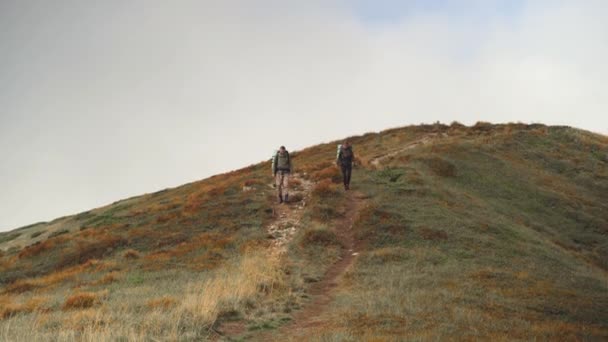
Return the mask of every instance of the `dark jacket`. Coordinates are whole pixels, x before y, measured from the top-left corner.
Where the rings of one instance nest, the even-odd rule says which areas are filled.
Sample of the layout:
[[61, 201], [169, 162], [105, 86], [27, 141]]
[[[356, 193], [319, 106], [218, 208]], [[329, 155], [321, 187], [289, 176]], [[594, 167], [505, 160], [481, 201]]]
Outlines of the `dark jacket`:
[[338, 165], [342, 166], [351, 167], [355, 157], [354, 153], [352, 150], [352, 146], [344, 147], [346, 146], [341, 146], [338, 152], [336, 161]]

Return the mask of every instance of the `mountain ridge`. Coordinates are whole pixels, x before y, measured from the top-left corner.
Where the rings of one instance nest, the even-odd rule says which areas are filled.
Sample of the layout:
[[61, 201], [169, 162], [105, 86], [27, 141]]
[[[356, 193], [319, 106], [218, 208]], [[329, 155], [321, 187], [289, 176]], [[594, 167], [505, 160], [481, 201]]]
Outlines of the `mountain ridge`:
[[[0, 235], [0, 336], [15, 340], [43, 338], [146, 339], [344, 340], [439, 339], [458, 336], [464, 339], [601, 339], [608, 336], [608, 197], [608, 137], [564, 126], [478, 123], [470, 128], [455, 122], [450, 125], [437, 124], [402, 127], [351, 137], [357, 158], [352, 187], [364, 201], [350, 228], [357, 254], [323, 295], [314, 291], [315, 285], [329, 281], [327, 271], [346, 257], [349, 248], [340, 237], [340, 225], [350, 214], [349, 194], [339, 189], [340, 175], [334, 164], [336, 141], [292, 152], [296, 173], [290, 205], [277, 206], [267, 161], [190, 183], [131, 198], [46, 223], [32, 224]], [[307, 311], [319, 316], [314, 325], [300, 321]], [[315, 312], [320, 296], [327, 296], [330, 304]], [[282, 253], [270, 253], [276, 241], [283, 241]], [[37, 329], [15, 331], [32, 323]]]

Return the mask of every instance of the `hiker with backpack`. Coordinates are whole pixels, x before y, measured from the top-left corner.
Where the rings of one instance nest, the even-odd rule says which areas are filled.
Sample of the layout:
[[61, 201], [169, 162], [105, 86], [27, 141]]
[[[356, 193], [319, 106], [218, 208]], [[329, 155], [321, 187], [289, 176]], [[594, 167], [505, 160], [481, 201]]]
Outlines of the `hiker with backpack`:
[[338, 145], [336, 161], [337, 166], [340, 167], [343, 177], [344, 188], [347, 192], [350, 187], [350, 182], [352, 170], [354, 159], [354, 154], [350, 143], [347, 139], [342, 145]]
[[288, 152], [283, 145], [274, 155], [272, 161], [272, 169], [273, 175], [275, 179], [275, 185], [277, 189], [278, 194], [279, 204], [288, 202], [288, 189], [289, 177], [292, 167], [291, 160]]

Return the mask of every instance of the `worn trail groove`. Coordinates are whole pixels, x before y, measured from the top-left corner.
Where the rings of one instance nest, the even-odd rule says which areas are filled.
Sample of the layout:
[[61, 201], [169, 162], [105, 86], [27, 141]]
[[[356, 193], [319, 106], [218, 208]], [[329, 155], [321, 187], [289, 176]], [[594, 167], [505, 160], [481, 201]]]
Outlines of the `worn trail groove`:
[[[271, 253], [279, 255], [286, 252], [287, 245], [293, 237], [296, 231], [300, 226], [303, 210], [309, 200], [312, 187], [312, 182], [301, 177], [297, 173], [292, 176], [292, 179], [298, 182], [297, 191], [292, 190], [290, 191], [292, 198], [298, 195], [302, 198], [299, 202], [286, 204], [275, 204], [273, 207], [273, 212], [275, 219], [266, 229], [270, 237], [274, 239]], [[273, 194], [276, 194], [276, 190], [273, 189]]]
[[334, 298], [334, 290], [339, 284], [344, 273], [357, 257], [360, 245], [355, 239], [354, 235], [353, 226], [359, 215], [360, 210], [363, 206], [365, 197], [360, 193], [353, 191], [345, 192], [347, 199], [347, 208], [345, 217], [339, 220], [335, 228], [335, 232], [339, 240], [344, 247], [339, 260], [329, 267], [321, 280], [315, 283], [309, 288], [308, 292], [313, 299], [302, 309], [294, 314], [292, 322], [280, 328], [276, 334], [266, 339], [285, 340], [279, 337], [287, 335], [291, 338], [300, 339], [305, 338], [305, 336], [300, 336], [304, 329], [321, 325], [323, 321], [319, 318]]
[[[343, 247], [339, 260], [329, 267], [322, 278], [311, 286], [307, 291], [313, 300], [293, 315], [293, 319], [290, 323], [273, 332], [269, 331], [256, 336], [251, 340], [262, 341], [283, 341], [287, 339], [306, 339], [300, 335], [306, 328], [318, 326], [323, 323], [319, 318], [334, 298], [334, 290], [338, 285], [342, 276], [357, 256], [361, 246], [354, 238], [353, 226], [357, 219], [360, 211], [364, 204], [365, 196], [357, 191], [350, 191], [339, 194], [346, 197], [346, 214], [335, 223], [334, 231]], [[285, 253], [287, 246], [299, 228], [304, 209], [310, 198], [313, 183], [300, 177], [298, 173], [291, 176], [300, 183], [296, 191], [289, 191], [293, 194], [299, 193], [302, 197], [301, 201], [287, 204], [276, 204], [272, 206], [275, 220], [266, 227], [266, 231], [273, 240], [273, 244], [270, 250], [271, 254], [279, 255]], [[237, 323], [227, 323], [222, 326], [220, 334], [215, 339], [241, 333], [246, 329], [241, 322]], [[273, 190], [274, 195], [277, 190]]]

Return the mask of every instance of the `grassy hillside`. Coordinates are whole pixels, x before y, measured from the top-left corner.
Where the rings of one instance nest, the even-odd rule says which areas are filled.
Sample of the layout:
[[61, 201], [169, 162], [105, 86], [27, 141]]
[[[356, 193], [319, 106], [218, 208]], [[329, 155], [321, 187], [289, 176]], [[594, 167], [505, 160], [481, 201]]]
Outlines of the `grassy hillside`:
[[[520, 124], [463, 126], [456, 123], [449, 125], [410, 126], [351, 138], [359, 162], [353, 173], [353, 192], [345, 193], [339, 188], [339, 173], [333, 164], [336, 142], [323, 144], [291, 154], [297, 171], [295, 200], [286, 211], [276, 206], [267, 162], [172, 189], [121, 201], [105, 207], [0, 234], [0, 340], [115, 340], [184, 339], [304, 340], [487, 339], [525, 340], [534, 339], [599, 340], [608, 338], [608, 137], [570, 128]], [[287, 239], [286, 252], [278, 253], [270, 228], [287, 221], [295, 230]], [[314, 324], [305, 322], [307, 309], [316, 316]], [[343, 224], [356, 217], [351, 229]], [[312, 190], [305, 187], [305, 180], [313, 183]], [[318, 286], [331, 278], [330, 286]]]

